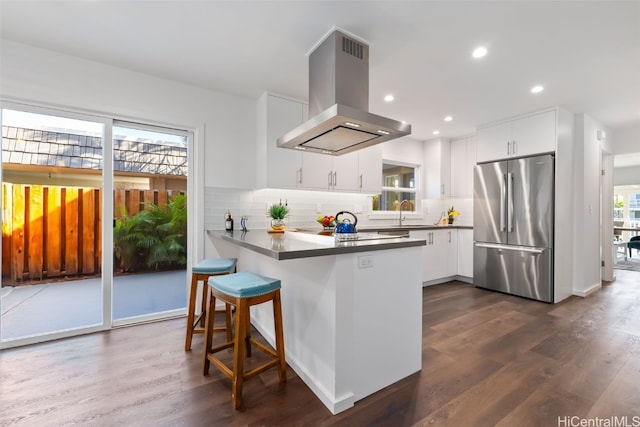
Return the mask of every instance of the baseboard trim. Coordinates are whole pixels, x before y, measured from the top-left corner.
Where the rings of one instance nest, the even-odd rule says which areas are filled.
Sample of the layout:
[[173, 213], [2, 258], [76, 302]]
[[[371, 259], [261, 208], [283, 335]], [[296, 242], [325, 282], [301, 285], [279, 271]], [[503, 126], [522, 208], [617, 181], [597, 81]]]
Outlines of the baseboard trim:
[[455, 281], [459, 281], [471, 284], [473, 284], [473, 278], [465, 276], [455, 275], [454, 276], [450, 276], [423, 282], [423, 287], [424, 287]]
[[602, 284], [601, 283], [597, 283], [584, 290], [580, 290], [574, 289], [572, 294], [578, 296], [582, 297], [586, 297], [602, 288]]

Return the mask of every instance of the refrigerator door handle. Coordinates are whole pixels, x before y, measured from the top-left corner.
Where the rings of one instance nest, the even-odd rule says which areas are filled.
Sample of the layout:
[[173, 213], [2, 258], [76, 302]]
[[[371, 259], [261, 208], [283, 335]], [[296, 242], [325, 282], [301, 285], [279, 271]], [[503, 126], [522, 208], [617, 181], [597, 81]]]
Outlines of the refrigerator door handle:
[[500, 196], [500, 231], [502, 232], [506, 231], [505, 224], [505, 214], [506, 206], [505, 208], [506, 192], [507, 178], [507, 174], [503, 174]]
[[507, 173], [508, 180], [507, 187], [507, 226], [508, 232], [514, 232], [513, 216], [514, 212], [513, 193], [514, 177], [513, 173]]
[[545, 248], [534, 248], [522, 246], [508, 245], [497, 244], [483, 243], [475, 243], [476, 248], [477, 247], [507, 250], [514, 251], [527, 252], [531, 253], [540, 254], [544, 252]]

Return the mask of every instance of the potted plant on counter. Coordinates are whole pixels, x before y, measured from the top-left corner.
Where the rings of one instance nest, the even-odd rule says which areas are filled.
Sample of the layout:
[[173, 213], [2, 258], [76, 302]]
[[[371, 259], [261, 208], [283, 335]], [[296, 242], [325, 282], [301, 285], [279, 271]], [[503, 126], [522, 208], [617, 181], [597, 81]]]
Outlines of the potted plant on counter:
[[447, 211], [448, 217], [448, 224], [453, 224], [456, 216], [460, 215], [460, 212], [455, 210], [453, 206]]
[[285, 228], [284, 219], [289, 213], [289, 207], [280, 203], [274, 204], [269, 207], [268, 214], [271, 219], [271, 232], [284, 232]]

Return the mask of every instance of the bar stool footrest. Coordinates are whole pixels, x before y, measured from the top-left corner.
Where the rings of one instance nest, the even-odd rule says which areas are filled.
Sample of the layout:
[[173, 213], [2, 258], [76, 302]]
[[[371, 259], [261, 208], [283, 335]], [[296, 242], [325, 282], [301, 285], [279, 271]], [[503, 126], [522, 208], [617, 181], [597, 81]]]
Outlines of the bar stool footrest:
[[216, 357], [212, 355], [207, 355], [207, 359], [215, 366], [224, 374], [228, 377], [228, 378], [233, 379], [233, 372], [226, 364]]
[[257, 341], [252, 338], [250, 338], [250, 342], [260, 349], [261, 350], [266, 354], [276, 358], [278, 358], [278, 355], [276, 351], [269, 347], [264, 345], [261, 343]]

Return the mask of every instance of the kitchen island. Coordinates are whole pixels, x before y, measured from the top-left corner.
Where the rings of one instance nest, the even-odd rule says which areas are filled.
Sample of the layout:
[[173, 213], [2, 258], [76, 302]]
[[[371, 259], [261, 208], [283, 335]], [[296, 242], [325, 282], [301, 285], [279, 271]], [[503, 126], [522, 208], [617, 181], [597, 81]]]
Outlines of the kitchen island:
[[[271, 234], [264, 230], [253, 230], [246, 232], [208, 231], [219, 257], [238, 257], [238, 268], [281, 280], [286, 362], [311, 389], [332, 413], [336, 414], [353, 406], [355, 402], [421, 369], [422, 347], [422, 292], [421, 269], [423, 240], [404, 238], [378, 238], [371, 236], [355, 241], [336, 243], [334, 237], [290, 232]], [[252, 323], [270, 344], [274, 344], [273, 314], [270, 303], [252, 307]]]

